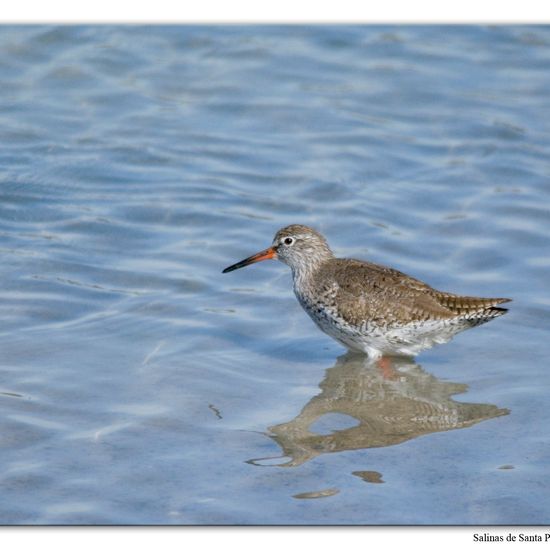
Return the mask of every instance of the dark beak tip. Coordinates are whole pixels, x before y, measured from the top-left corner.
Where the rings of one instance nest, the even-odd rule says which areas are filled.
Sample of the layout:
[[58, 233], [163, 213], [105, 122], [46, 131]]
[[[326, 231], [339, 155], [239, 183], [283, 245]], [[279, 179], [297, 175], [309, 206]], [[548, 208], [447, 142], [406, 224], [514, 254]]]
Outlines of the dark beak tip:
[[224, 269], [221, 273], [226, 273], [238, 269], [242, 268], [262, 260], [269, 259], [276, 257], [276, 250], [272, 247], [271, 247], [232, 265]]
[[222, 274], [224, 274], [235, 270], [241, 267], [245, 267], [238, 264], [234, 264], [234, 265], [229, 266], [222, 270]]

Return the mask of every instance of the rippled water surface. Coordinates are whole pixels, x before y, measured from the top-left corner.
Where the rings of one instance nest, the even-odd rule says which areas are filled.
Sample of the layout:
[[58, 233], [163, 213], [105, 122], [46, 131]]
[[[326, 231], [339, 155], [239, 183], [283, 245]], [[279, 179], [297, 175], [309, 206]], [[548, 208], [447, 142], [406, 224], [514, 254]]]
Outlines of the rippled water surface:
[[[550, 27], [212, 26], [135, 27], [131, 26], [0, 27], [0, 318], [0, 522], [4, 524], [467, 524], [549, 523], [550, 517], [549, 453], [550, 319]], [[396, 361], [389, 370], [352, 356], [314, 326], [293, 297], [289, 268], [273, 261], [223, 275], [221, 269], [269, 245], [275, 230], [291, 222], [312, 225], [325, 234], [337, 254], [389, 264], [450, 292], [514, 298], [508, 314], [409, 361]]]

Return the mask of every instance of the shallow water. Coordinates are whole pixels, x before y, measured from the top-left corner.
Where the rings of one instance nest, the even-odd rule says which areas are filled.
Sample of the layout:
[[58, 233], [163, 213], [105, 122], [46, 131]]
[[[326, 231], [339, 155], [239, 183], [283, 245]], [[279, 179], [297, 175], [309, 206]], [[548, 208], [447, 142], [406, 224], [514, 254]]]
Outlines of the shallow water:
[[[5, 26], [0, 29], [0, 243], [1, 254], [0, 405], [0, 523], [7, 524], [546, 524], [550, 521], [549, 428], [550, 214], [550, 27], [258, 26], [177, 27]], [[396, 362], [388, 373], [351, 355], [315, 328], [294, 299], [287, 266], [270, 261], [222, 276], [222, 268], [269, 245], [275, 230], [289, 223], [306, 223], [325, 233], [337, 255], [364, 258], [391, 265], [447, 291], [514, 298], [508, 314], [409, 361]]]

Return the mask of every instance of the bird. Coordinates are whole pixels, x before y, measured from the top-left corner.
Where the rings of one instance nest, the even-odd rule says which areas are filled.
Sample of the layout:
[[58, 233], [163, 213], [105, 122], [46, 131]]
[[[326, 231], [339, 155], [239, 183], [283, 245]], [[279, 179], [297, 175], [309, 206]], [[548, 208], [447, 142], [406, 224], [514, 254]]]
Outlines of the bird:
[[482, 324], [506, 313], [507, 309], [497, 306], [512, 301], [508, 298], [488, 298], [458, 295], [437, 290], [422, 281], [393, 268], [362, 260], [335, 257], [325, 237], [313, 228], [293, 223], [277, 231], [270, 247], [224, 269], [222, 273], [227, 273], [263, 260], [276, 259], [288, 265], [292, 272], [294, 292], [299, 303], [319, 328], [352, 352], [359, 352], [373, 358], [397, 356], [413, 356], [437, 344], [446, 343], [457, 333]]

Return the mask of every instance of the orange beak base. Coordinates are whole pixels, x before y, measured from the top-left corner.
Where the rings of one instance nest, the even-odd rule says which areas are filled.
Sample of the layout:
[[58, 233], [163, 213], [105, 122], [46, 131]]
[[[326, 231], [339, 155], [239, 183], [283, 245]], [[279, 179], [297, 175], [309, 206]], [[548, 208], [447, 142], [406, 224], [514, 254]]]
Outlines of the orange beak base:
[[261, 261], [271, 259], [275, 259], [277, 256], [275, 248], [271, 247], [258, 253], [243, 260], [224, 269], [221, 273], [226, 273], [249, 265]]

